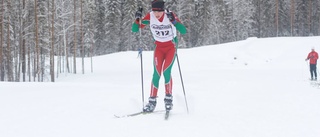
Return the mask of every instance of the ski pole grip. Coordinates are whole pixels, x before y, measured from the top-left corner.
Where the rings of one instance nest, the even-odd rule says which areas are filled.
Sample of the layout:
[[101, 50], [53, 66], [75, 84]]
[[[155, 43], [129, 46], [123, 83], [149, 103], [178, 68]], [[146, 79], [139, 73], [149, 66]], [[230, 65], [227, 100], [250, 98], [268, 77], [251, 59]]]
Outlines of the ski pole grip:
[[138, 10], [139, 11], [142, 13], [143, 9], [142, 7], [139, 7]]
[[142, 54], [143, 49], [140, 47], [138, 49], [139, 54]]

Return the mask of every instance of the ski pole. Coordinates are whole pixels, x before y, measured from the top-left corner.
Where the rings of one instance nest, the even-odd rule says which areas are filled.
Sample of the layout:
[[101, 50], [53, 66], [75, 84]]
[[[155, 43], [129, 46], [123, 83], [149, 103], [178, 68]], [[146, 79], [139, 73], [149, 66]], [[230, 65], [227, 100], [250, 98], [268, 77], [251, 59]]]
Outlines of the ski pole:
[[[307, 69], [309, 71], [309, 75], [308, 73], [309, 76], [311, 72], [310, 71], [310, 67], [308, 63], [308, 61], [306, 61]], [[309, 78], [308, 79], [310, 80], [310, 77], [308, 76]]]
[[188, 114], [189, 112], [188, 105], [186, 95], [184, 84], [183, 80], [182, 75], [181, 69], [178, 56], [177, 51], [176, 53], [177, 63], [178, 65], [180, 76], [181, 81], [184, 95], [185, 102], [187, 111]]
[[[182, 85], [184, 97], [187, 111], [188, 114], [189, 112], [188, 105], [186, 95], [184, 84], [183, 80], [182, 75], [181, 69], [178, 56], [177, 52], [178, 44], [175, 39], [175, 37], [173, 33], [172, 35], [173, 39], [173, 43], [176, 48], [176, 55], [179, 71], [180, 77]], [[166, 10], [166, 14], [168, 14], [170, 12], [167, 8]], [[172, 33], [174, 32], [172, 26], [170, 26], [171, 28]]]
[[144, 107], [144, 86], [143, 82], [144, 84], [143, 75], [143, 67], [142, 52], [142, 48], [141, 47], [137, 50], [139, 50], [140, 62], [141, 67], [140, 65], [141, 71], [141, 78], [142, 92], [142, 110]]
[[[143, 51], [141, 39], [142, 35], [140, 26], [142, 22], [141, 21], [141, 17], [139, 20], [139, 46], [140, 46], [138, 50], [139, 50], [140, 62], [141, 73], [141, 77], [142, 93], [142, 111], [144, 107], [144, 86], [143, 82], [144, 84], [143, 75], [143, 66], [142, 51]], [[142, 13], [143, 10], [141, 1], [140, 0], [138, 11], [140, 11]]]

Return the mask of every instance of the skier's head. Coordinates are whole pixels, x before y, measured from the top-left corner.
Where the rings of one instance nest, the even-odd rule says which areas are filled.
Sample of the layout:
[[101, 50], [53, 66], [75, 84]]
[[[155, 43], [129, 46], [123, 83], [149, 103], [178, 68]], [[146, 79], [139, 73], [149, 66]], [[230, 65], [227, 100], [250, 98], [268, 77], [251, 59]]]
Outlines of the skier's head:
[[154, 0], [150, 3], [152, 4], [152, 11], [164, 11], [165, 9], [164, 3], [166, 3], [162, 0]]
[[315, 47], [311, 47], [311, 50], [314, 51], [315, 51]]
[[164, 10], [164, 3], [166, 3], [162, 0], [153, 0], [151, 4], [152, 4], [152, 10], [156, 18], [159, 19], [163, 16], [165, 8]]

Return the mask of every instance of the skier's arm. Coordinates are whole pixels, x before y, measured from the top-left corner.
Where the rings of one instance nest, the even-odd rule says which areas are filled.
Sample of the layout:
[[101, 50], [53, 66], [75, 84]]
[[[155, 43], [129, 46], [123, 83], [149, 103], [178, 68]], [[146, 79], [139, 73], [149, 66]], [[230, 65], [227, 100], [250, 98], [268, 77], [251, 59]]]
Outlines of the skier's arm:
[[310, 58], [310, 53], [309, 53], [306, 59], [307, 60], [311, 59]]
[[308, 54], [307, 59], [306, 57], [305, 61], [309, 60], [309, 55], [311, 54]]
[[148, 13], [141, 21], [141, 25], [140, 22], [137, 18], [137, 21], [136, 19], [132, 26], [132, 32], [138, 32], [139, 30], [139, 28], [143, 28], [150, 23], [150, 13]]
[[187, 31], [185, 27], [181, 22], [177, 22], [175, 25], [175, 26], [180, 33], [182, 34], [186, 34]]
[[169, 21], [173, 22], [172, 23], [181, 34], [186, 34], [187, 31], [185, 27], [181, 22], [179, 18], [172, 12], [168, 13], [172, 15], [170, 16], [173, 16], [173, 19]]

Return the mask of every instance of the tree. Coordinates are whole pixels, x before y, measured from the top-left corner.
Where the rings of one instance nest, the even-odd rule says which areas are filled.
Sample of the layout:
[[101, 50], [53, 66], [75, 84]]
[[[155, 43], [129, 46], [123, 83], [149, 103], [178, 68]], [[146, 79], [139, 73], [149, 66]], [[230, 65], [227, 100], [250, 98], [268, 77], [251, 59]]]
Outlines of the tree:
[[7, 31], [7, 40], [6, 51], [7, 63], [6, 61], [7, 77], [8, 81], [14, 81], [13, 74], [13, 59], [11, 45], [11, 16], [10, 18], [11, 12], [9, 11], [12, 11], [10, 1], [7, 1], [7, 4], [8, 16], [6, 17], [8, 22], [7, 23], [7, 27], [6, 25]]
[[73, 66], [74, 70], [73, 73], [75, 74], [77, 73], [76, 68], [76, 64], [77, 50], [77, 38], [76, 31], [77, 33], [76, 28], [76, 21], [77, 23], [76, 18], [76, 12], [77, 14], [76, 7], [76, 1], [78, 0], [74, 0], [74, 22], [73, 20], [74, 28], [74, 39], [73, 44], [74, 44], [73, 48], [74, 54], [73, 58], [74, 56], [73, 62], [74, 60], [74, 68]]
[[[148, 26], [141, 30], [141, 34], [131, 32], [131, 25], [135, 19], [134, 14], [139, 6], [144, 8], [143, 13], [147, 14], [151, 8], [150, 0], [80, 0], [82, 1], [54, 0], [49, 1], [43, 0], [0, 0], [0, 81], [20, 81], [20, 77], [25, 81], [50, 81], [54, 82], [60, 73], [77, 73], [77, 59], [82, 57], [82, 73], [84, 73], [84, 58], [89, 57], [122, 51], [135, 50], [141, 47], [145, 50], [152, 50], [154, 47], [152, 37]], [[180, 19], [187, 29], [187, 35], [178, 35], [180, 48], [189, 48], [198, 46], [215, 44], [241, 40], [251, 37], [304, 36], [310, 36], [319, 35], [320, 29], [320, 2], [313, 0], [295, 1], [297, 0], [276, 0], [272, 1], [264, 0], [171, 0], [166, 2], [166, 8], [173, 11]]]
[[52, 0], [52, 8], [51, 15], [52, 13], [51, 18], [52, 16], [51, 23], [51, 42], [50, 57], [50, 68], [51, 82], [55, 82], [54, 67], [55, 69], [54, 58], [55, 48], [54, 44], [55, 38], [54, 25], [55, 9], [55, 0]]
[[26, 80], [26, 67], [27, 69], [26, 62], [26, 41], [25, 37], [26, 33], [25, 28], [25, 19], [22, 15], [27, 12], [26, 7], [26, 0], [23, 0], [22, 5], [22, 9], [20, 18], [21, 20], [21, 34], [20, 38], [22, 39], [21, 44], [21, 62], [22, 68], [23, 82], [27, 81]]
[[40, 76], [39, 78], [40, 70], [40, 51], [39, 42], [38, 27], [39, 27], [38, 24], [38, 3], [37, 1], [39, 0], [34, 0], [35, 9], [34, 9], [35, 25], [35, 35], [34, 33], [35, 37], [35, 54], [36, 56], [34, 66], [34, 73], [33, 77], [35, 82], [37, 75], [38, 77], [38, 81], [40, 81]]
[[107, 5], [104, 0], [96, 0], [95, 3], [96, 7], [96, 11], [97, 15], [96, 19], [94, 19], [94, 25], [96, 29], [95, 36], [94, 35], [96, 51], [95, 52], [96, 55], [101, 55], [105, 53], [101, 51], [105, 50], [104, 49], [106, 44], [106, 30], [107, 32], [105, 25], [107, 21], [106, 18], [106, 9], [107, 11], [106, 5]]
[[295, 16], [294, 17], [295, 14], [295, 0], [291, 0], [290, 3], [290, 33], [292, 37], [293, 35], [294, 22]]
[[81, 39], [80, 37], [81, 43], [80, 41], [81, 45], [82, 60], [82, 74], [86, 73], [85, 72], [84, 67], [84, 63], [85, 51], [83, 41], [83, 1], [81, 0], [80, 3], [80, 15], [81, 13], [80, 20], [80, 25], [81, 23], [80, 28], [81, 28], [80, 33]]
[[3, 31], [4, 27], [4, 6], [5, 8], [4, 4], [4, 0], [2, 0], [1, 7], [1, 17], [0, 24], [1, 22], [0, 28], [1, 32], [0, 39], [0, 77], [1, 81], [4, 81], [5, 79], [5, 74], [4, 67], [5, 65], [3, 59], [4, 61], [3, 47], [3, 43], [4, 29]]

